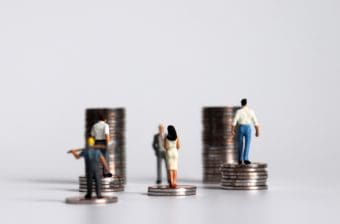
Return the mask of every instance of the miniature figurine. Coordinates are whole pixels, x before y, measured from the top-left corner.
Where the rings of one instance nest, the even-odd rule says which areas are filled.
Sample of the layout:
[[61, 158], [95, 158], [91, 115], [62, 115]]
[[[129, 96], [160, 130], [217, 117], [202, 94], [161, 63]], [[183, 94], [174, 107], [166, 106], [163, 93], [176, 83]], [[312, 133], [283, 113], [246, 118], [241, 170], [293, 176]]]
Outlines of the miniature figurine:
[[164, 147], [166, 151], [166, 158], [168, 173], [168, 178], [170, 181], [170, 188], [176, 188], [177, 186], [177, 179], [178, 159], [178, 151], [180, 147], [180, 142], [176, 132], [175, 126], [170, 125], [166, 128], [168, 132], [166, 137], [164, 140]]
[[[109, 126], [106, 122], [106, 118], [105, 118], [104, 114], [100, 114], [99, 117], [99, 121], [92, 126], [91, 132], [91, 136], [94, 137], [96, 146], [97, 145], [99, 145], [104, 146], [99, 149], [103, 155], [105, 159], [107, 164], [109, 163], [109, 155], [107, 149], [108, 144], [109, 146], [110, 139]], [[103, 176], [105, 176], [105, 170], [103, 166]]]
[[237, 138], [239, 151], [239, 164], [242, 164], [242, 160], [247, 165], [251, 164], [248, 157], [249, 157], [249, 151], [251, 139], [251, 125], [252, 123], [255, 127], [255, 132], [256, 130], [255, 136], [258, 137], [259, 135], [259, 124], [255, 115], [254, 111], [247, 107], [247, 99], [242, 99], [241, 102], [241, 109], [237, 110], [237, 111], [233, 120], [232, 125], [232, 133], [234, 137], [236, 134], [236, 127], [237, 123], [239, 125]]
[[85, 196], [85, 199], [91, 199], [92, 197], [92, 192], [93, 178], [95, 181], [95, 185], [97, 198], [102, 198], [101, 191], [101, 183], [100, 172], [98, 168], [99, 163], [101, 163], [104, 168], [107, 172], [107, 174], [105, 174], [105, 177], [112, 177], [112, 175], [109, 171], [109, 168], [103, 155], [96, 149], [97, 145], [94, 145], [95, 141], [93, 137], [89, 137], [87, 141], [87, 147], [84, 149], [73, 149], [69, 151], [68, 152], [68, 153], [72, 153], [76, 159], [78, 159], [82, 157], [84, 157], [85, 163], [85, 167], [87, 182], [87, 192]]
[[[157, 178], [156, 182], [157, 184], [161, 184], [162, 182], [162, 162], [164, 161], [166, 168], [166, 172], [167, 170], [167, 165], [165, 155], [165, 150], [163, 145], [164, 141], [164, 127], [161, 123], [159, 126], [159, 133], [155, 134], [154, 137], [152, 146], [155, 152], [155, 154], [157, 158]], [[168, 181], [169, 183], [169, 178]]]

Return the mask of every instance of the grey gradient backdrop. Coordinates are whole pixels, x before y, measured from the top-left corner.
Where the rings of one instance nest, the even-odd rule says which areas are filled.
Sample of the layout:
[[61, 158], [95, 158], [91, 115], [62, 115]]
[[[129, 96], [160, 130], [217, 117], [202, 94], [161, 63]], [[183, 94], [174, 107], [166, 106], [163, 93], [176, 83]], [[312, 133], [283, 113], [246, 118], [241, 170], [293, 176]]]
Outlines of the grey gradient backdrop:
[[340, 30], [339, 1], [333, 0], [275, 0], [239, 1], [219, 0], [127, 1], [78, 1], [74, 0], [48, 1], [4, 1], [0, 1], [0, 98], [1, 106], [0, 127], [1, 151], [0, 163], [1, 175], [5, 180], [18, 179], [75, 179], [83, 170], [83, 162], [76, 162], [65, 153], [68, 148], [84, 145], [84, 109], [90, 107], [125, 107], [127, 111], [127, 169], [129, 182], [146, 180], [153, 181], [156, 162], [150, 144], [159, 122], [175, 124], [182, 139], [179, 179], [199, 182], [202, 176], [201, 157], [201, 107], [206, 106], [224, 106], [237, 105], [241, 97], [248, 97], [250, 105], [256, 112], [261, 125], [261, 137], [253, 140], [251, 160], [268, 162], [271, 185], [312, 185], [318, 188], [339, 186], [338, 164], [339, 160], [338, 140], [339, 108], [338, 98], [340, 93], [338, 88], [340, 67]]

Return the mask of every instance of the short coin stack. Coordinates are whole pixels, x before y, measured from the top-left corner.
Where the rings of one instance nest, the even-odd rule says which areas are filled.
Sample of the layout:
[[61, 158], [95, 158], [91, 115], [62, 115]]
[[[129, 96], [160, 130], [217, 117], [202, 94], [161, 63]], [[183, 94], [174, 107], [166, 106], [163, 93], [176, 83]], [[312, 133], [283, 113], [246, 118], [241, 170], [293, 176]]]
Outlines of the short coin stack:
[[[101, 192], [117, 192], [124, 191], [124, 181], [122, 177], [116, 176], [112, 176], [114, 177], [110, 177], [102, 178], [101, 181]], [[80, 176], [79, 179], [79, 191], [82, 192], [87, 192], [87, 180], [85, 176]], [[93, 181], [92, 192], [95, 192], [95, 181]]]
[[266, 182], [268, 177], [268, 173], [266, 169], [268, 164], [262, 163], [253, 163], [248, 165], [230, 164], [223, 164], [221, 167], [221, 175], [222, 173], [221, 186], [222, 188], [228, 190], [264, 190], [268, 188]]
[[175, 188], [169, 188], [169, 186], [167, 185], [155, 185], [157, 186], [152, 186], [148, 187], [148, 195], [151, 196], [189, 196], [196, 195], [197, 186], [187, 185], [179, 185]]
[[225, 163], [238, 163], [238, 150], [237, 143], [231, 131], [232, 127], [232, 121], [234, 116], [236, 112], [239, 107], [204, 107], [202, 112], [203, 128], [203, 183], [220, 183], [221, 177], [220, 166]]

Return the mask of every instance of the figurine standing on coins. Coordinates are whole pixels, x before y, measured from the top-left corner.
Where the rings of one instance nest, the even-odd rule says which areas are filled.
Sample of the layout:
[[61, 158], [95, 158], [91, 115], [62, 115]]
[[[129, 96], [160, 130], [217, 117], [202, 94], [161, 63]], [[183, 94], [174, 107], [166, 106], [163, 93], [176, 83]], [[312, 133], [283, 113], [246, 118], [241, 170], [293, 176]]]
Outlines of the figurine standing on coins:
[[[106, 163], [109, 163], [109, 159], [108, 146], [110, 142], [110, 139], [109, 126], [106, 122], [106, 117], [103, 113], [99, 115], [99, 121], [93, 125], [92, 129], [91, 130], [91, 135], [95, 140], [95, 144], [101, 146], [99, 149], [104, 157], [106, 161]], [[105, 176], [105, 169], [103, 166], [103, 176]]]
[[250, 146], [252, 129], [251, 128], [251, 124], [253, 124], [255, 128], [255, 136], [258, 137], [259, 135], [259, 124], [255, 115], [254, 111], [250, 109], [247, 105], [247, 99], [242, 99], [241, 102], [241, 109], [237, 110], [237, 111], [233, 120], [232, 125], [232, 133], [234, 137], [236, 134], [236, 125], [239, 125], [238, 131], [237, 142], [238, 140], [239, 158], [239, 164], [243, 163], [247, 165], [252, 164], [249, 160], [249, 150]]
[[68, 153], [72, 153], [73, 155], [76, 159], [81, 159], [79, 158], [84, 157], [85, 163], [85, 167], [87, 182], [87, 194], [85, 195], [85, 199], [91, 199], [92, 197], [92, 192], [93, 180], [95, 181], [96, 191], [97, 198], [102, 198], [101, 191], [101, 181], [100, 172], [98, 166], [100, 162], [104, 168], [108, 173], [104, 175], [106, 176], [104, 177], [112, 177], [112, 174], [109, 172], [109, 168], [104, 157], [103, 156], [100, 151], [96, 150], [96, 146], [94, 145], [95, 141], [93, 137], [89, 137], [87, 141], [87, 147], [84, 149], [73, 149], [69, 151], [68, 152]]
[[168, 178], [170, 181], [170, 188], [176, 188], [177, 186], [177, 179], [178, 159], [178, 151], [180, 147], [180, 143], [175, 127], [171, 125], [170, 124], [167, 128], [168, 133], [167, 134], [166, 138], [164, 140], [164, 146], [166, 153], [166, 158], [168, 173]]
[[[155, 134], [154, 137], [152, 146], [155, 152], [155, 154], [157, 158], [157, 178], [156, 182], [157, 184], [161, 184], [162, 182], [162, 165], [163, 161], [164, 161], [166, 168], [167, 166], [165, 155], [165, 150], [163, 145], [164, 141], [164, 127], [161, 123], [159, 126], [159, 133]], [[167, 171], [167, 168], [166, 169]]]

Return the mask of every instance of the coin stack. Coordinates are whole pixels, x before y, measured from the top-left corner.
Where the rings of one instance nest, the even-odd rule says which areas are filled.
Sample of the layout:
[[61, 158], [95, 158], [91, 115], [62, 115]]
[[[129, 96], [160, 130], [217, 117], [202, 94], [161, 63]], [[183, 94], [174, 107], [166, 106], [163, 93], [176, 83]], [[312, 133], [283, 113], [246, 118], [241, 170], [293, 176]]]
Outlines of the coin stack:
[[221, 175], [222, 173], [221, 186], [222, 188], [228, 190], [263, 190], [267, 189], [267, 184], [266, 182], [268, 177], [268, 173], [266, 169], [268, 164], [262, 163], [253, 163], [248, 165], [228, 164], [223, 164], [221, 167]]
[[[101, 178], [101, 191], [104, 192], [117, 192], [124, 191], [124, 183], [123, 178], [122, 178], [118, 176], [114, 176], [110, 178], [109, 177], [103, 178]], [[79, 191], [82, 192], [87, 192], [87, 180], [85, 176], [81, 176], [80, 178], [79, 176]], [[93, 180], [93, 184], [92, 189], [94, 193], [95, 191], [95, 183]]]
[[196, 186], [188, 185], [179, 185], [175, 188], [169, 188], [169, 186], [167, 185], [155, 185], [157, 186], [152, 186], [148, 187], [148, 195], [153, 196], [189, 196], [196, 195], [197, 188]]
[[220, 168], [222, 164], [227, 163], [238, 163], [238, 150], [237, 143], [232, 135], [231, 128], [232, 130], [232, 120], [236, 112], [239, 107], [204, 107], [202, 112], [203, 120], [203, 183], [220, 183], [221, 179], [221, 175]]
[[[102, 192], [123, 191], [124, 189], [124, 185], [126, 182], [126, 166], [125, 159], [126, 161], [125, 150], [125, 108], [95, 108], [93, 109], [87, 109], [85, 115], [85, 137], [86, 139], [90, 136], [93, 125], [98, 122], [101, 115], [105, 117], [109, 126], [110, 134], [110, 138], [111, 142], [107, 147], [109, 160], [108, 164], [110, 171], [114, 176], [111, 178], [106, 178], [102, 177]], [[79, 191], [84, 192], [87, 188], [86, 181], [86, 177], [79, 177]], [[102, 167], [100, 163], [99, 168], [102, 171]]]
[[65, 202], [68, 204], [87, 204], [98, 205], [107, 204], [116, 203], [118, 202], [118, 198], [113, 196], [109, 197], [96, 198], [92, 198], [91, 200], [86, 199], [83, 197], [75, 196], [77, 197], [72, 197], [66, 198]]

